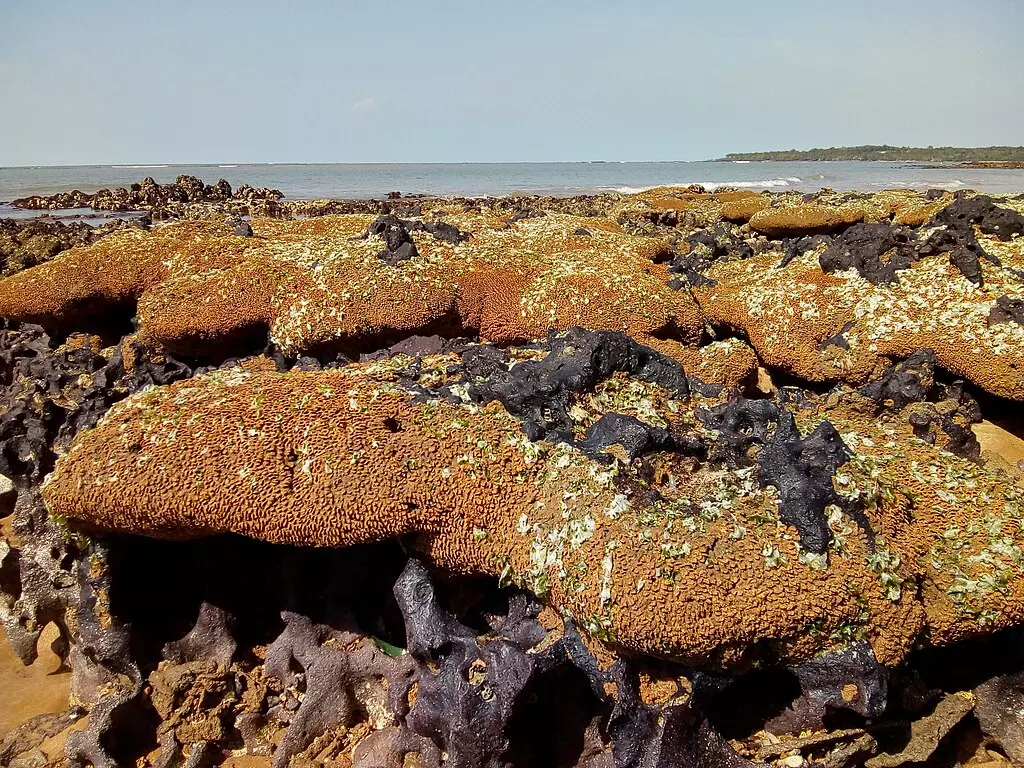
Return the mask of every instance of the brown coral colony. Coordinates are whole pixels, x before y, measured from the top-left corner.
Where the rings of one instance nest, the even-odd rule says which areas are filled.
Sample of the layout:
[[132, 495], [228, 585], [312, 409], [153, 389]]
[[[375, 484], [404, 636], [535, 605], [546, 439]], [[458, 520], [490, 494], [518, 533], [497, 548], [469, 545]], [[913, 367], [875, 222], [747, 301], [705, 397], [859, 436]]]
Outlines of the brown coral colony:
[[[289, 202], [268, 191], [183, 180], [174, 185], [143, 184], [85, 201], [108, 210], [142, 206], [184, 218], [150, 227], [118, 225], [93, 234], [42, 226], [11, 232], [0, 287], [0, 358], [6, 402], [0, 423], [0, 466], [14, 486], [16, 532], [44, 541], [0, 548], [0, 617], [21, 657], [33, 658], [41, 627], [52, 621], [94, 674], [91, 724], [67, 743], [79, 764], [117, 764], [106, 735], [143, 694], [152, 700], [165, 765], [244, 741], [281, 764], [327, 748], [323, 733], [343, 733], [334, 749], [372, 764], [376, 753], [440, 764], [497, 765], [512, 748], [519, 702], [541, 676], [582, 677], [585, 695], [614, 711], [600, 728], [618, 761], [664, 748], [669, 723], [749, 766], [694, 713], [706, 692], [679, 682], [694, 669], [733, 673], [782, 664], [813, 677], [815, 663], [869, 670], [828, 705], [872, 717], [882, 713], [864, 677], [898, 667], [920, 649], [952, 646], [1024, 624], [1024, 451], [1016, 409], [1024, 402], [1024, 202], [969, 193], [775, 194], [673, 187], [574, 199]], [[111, 573], [125, 566], [105, 548], [121, 534], [197, 547], [228, 534], [227, 547], [260, 547], [294, 579], [279, 601], [280, 633], [240, 655], [230, 611], [202, 600], [189, 634], [160, 650], [149, 674], [111, 600]], [[403, 549], [401, 575], [392, 578], [408, 651], [356, 629], [356, 618], [304, 614], [299, 583], [340, 589], [344, 579], [314, 558], [397, 541]], [[434, 582], [518, 588], [502, 608], [450, 609]], [[810, 716], [796, 705], [778, 717], [818, 728], [826, 705]], [[50, 209], [84, 202], [73, 197], [26, 201]], [[273, 746], [265, 736], [273, 721], [287, 726]], [[471, 731], [495, 753], [480, 759]]]

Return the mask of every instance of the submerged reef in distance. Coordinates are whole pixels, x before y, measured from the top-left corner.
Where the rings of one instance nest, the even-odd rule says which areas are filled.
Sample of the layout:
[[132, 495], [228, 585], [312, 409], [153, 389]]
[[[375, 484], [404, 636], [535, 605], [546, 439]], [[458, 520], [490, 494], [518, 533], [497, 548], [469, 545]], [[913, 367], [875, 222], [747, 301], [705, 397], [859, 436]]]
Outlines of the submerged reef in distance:
[[13, 681], [9, 717], [0, 718], [0, 766], [249, 766], [462, 767], [1024, 766], [1024, 198], [958, 191], [789, 194], [673, 187], [575, 198], [392, 198], [379, 201], [286, 201], [277, 192], [183, 178], [172, 184], [14, 201], [24, 208], [147, 212], [97, 228], [45, 219], [0, 222], [0, 617], [11, 653], [0, 657], [0, 679]]

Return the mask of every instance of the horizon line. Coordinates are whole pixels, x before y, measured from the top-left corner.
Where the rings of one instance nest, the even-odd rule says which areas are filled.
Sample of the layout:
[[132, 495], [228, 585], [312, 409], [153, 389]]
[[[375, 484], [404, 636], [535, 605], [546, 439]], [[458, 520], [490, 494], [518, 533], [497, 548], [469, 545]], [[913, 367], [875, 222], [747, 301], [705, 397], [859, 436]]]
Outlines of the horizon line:
[[161, 168], [187, 166], [195, 167], [202, 166], [216, 167], [266, 165], [435, 165], [504, 165], [527, 164], [649, 164], [715, 162], [727, 161], [722, 157], [696, 160], [504, 160], [426, 161], [261, 161], [136, 163], [124, 162], [110, 163], [106, 162], [94, 163], [50, 164], [43, 163], [20, 165], [0, 165], [0, 169], [63, 168], [109, 168], [130, 169]]
[[[716, 162], [733, 162], [730, 158], [735, 156], [797, 152], [801, 153], [872, 148], [906, 150], [960, 150], [1013, 149], [1024, 150], [1024, 145], [1000, 144], [963, 146], [943, 145], [930, 145], [924, 146], [880, 144], [852, 144], [843, 146], [820, 147], [816, 146], [809, 149], [769, 149], [738, 151], [731, 151], [720, 157], [695, 159], [668, 159], [646, 160], [629, 159], [535, 160], [423, 160], [411, 161], [389, 160], [355, 161], [283, 161], [151, 162], [147, 163], [122, 161], [114, 162], [70, 163], [32, 163], [20, 165], [0, 165], [0, 169], [9, 170], [40, 168], [119, 168], [126, 169], [161, 168], [179, 166], [225, 166], [284, 165], [288, 166], [327, 165], [504, 165], [531, 164], [662, 164]], [[776, 160], [752, 160], [748, 162], [781, 162]], [[793, 160], [784, 162], [830, 162]], [[905, 160], [897, 162], [930, 162]]]

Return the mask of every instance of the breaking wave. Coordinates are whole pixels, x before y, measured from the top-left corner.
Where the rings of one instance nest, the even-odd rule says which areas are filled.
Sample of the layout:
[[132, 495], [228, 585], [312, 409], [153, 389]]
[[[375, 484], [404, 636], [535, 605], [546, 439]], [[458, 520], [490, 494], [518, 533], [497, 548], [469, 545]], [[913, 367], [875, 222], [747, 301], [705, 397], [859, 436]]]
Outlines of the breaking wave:
[[880, 188], [892, 188], [897, 187], [915, 189], [925, 189], [929, 188], [944, 189], [948, 189], [965, 186], [969, 183], [959, 179], [952, 179], [950, 180], [941, 180], [893, 181], [871, 182], [866, 183], [865, 186]]
[[708, 190], [712, 191], [721, 187], [754, 188], [772, 188], [787, 187], [797, 184], [802, 183], [802, 179], [795, 177], [786, 177], [773, 179], [750, 181], [724, 181], [716, 182], [702, 181], [694, 182], [690, 181], [643, 186], [607, 186], [599, 187], [599, 191], [612, 191], [627, 194], [634, 194], [661, 187], [683, 187], [698, 184]]
[[755, 181], [748, 182], [744, 181], [734, 182], [724, 182], [715, 184], [715, 186], [755, 187], [767, 188], [778, 187], [786, 187], [795, 184], [801, 183], [801, 179], [797, 177], [786, 177], [767, 180]]
[[112, 165], [111, 168], [120, 169], [136, 169], [159, 168], [166, 168], [170, 166], [166, 165]]

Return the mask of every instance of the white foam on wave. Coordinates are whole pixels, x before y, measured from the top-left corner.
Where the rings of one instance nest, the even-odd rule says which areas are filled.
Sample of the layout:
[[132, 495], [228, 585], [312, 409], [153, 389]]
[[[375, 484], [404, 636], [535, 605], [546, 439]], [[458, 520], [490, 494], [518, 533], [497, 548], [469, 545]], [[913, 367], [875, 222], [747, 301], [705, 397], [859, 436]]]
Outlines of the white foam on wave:
[[112, 165], [111, 168], [122, 169], [135, 169], [158, 168], [166, 168], [170, 166], [166, 165]]
[[220, 165], [217, 167], [222, 168], [235, 168], [238, 166], [236, 165]]
[[938, 189], [948, 189], [967, 185], [967, 182], [957, 179], [949, 180], [934, 180], [902, 181], [896, 181], [890, 180], [878, 182], [869, 182], [867, 186], [886, 189], [900, 188], [919, 189], [935, 188]]
[[608, 192], [616, 192], [624, 194], [635, 194], [647, 191], [661, 185], [657, 185], [653, 186], [601, 186], [597, 188], [599, 191]]
[[786, 187], [796, 183], [800, 183], [802, 179], [795, 177], [788, 177], [784, 178], [778, 178], [766, 180], [729, 182], [722, 182], [714, 186], [731, 186], [745, 188], [765, 188]]
[[796, 184], [802, 183], [802, 179], [795, 177], [785, 177], [772, 179], [748, 181], [731, 181], [711, 182], [707, 181], [691, 182], [682, 182], [644, 186], [609, 186], [597, 187], [601, 191], [609, 191], [627, 194], [636, 194], [660, 187], [686, 187], [697, 183], [710, 192], [722, 187], [753, 188], [773, 188], [786, 187]]

